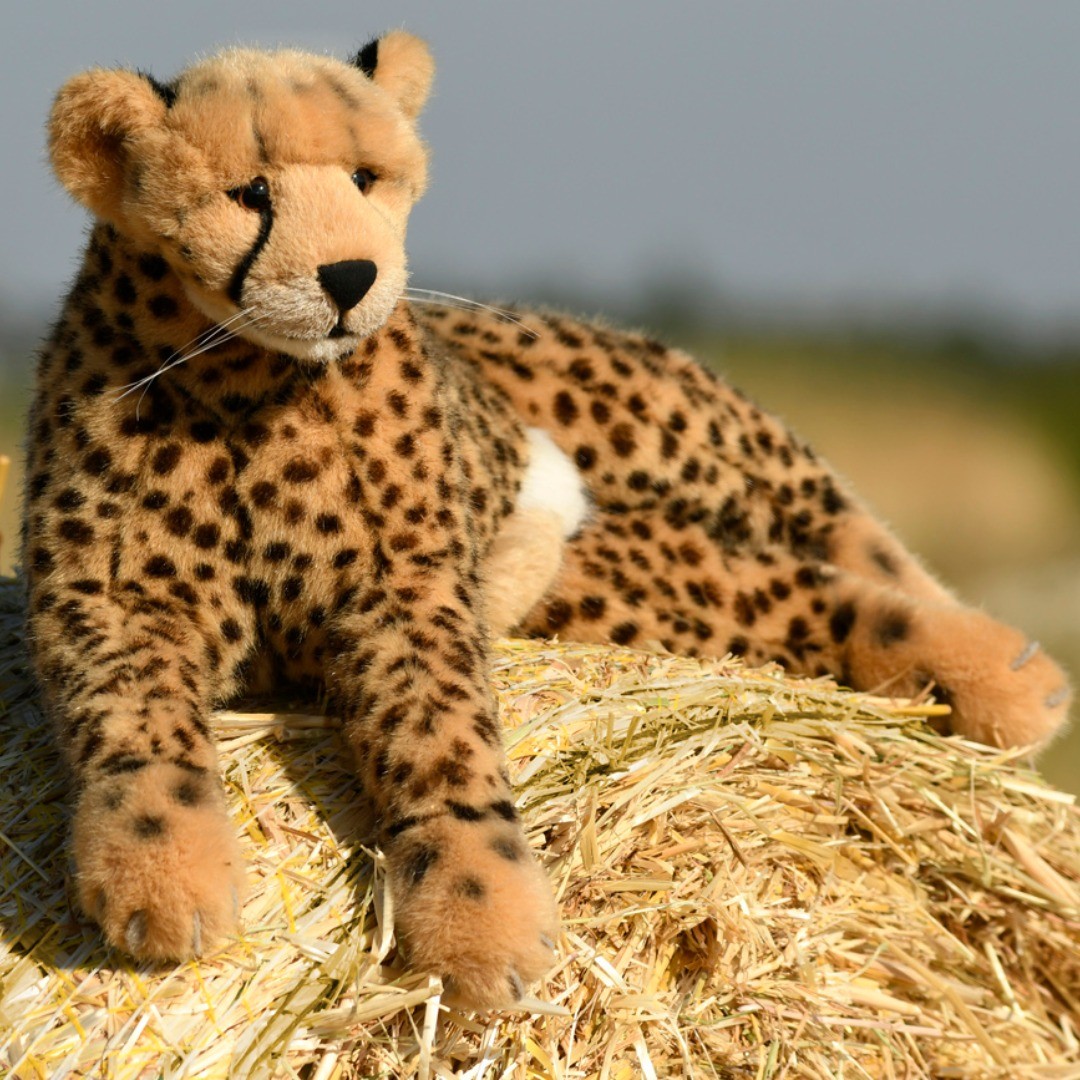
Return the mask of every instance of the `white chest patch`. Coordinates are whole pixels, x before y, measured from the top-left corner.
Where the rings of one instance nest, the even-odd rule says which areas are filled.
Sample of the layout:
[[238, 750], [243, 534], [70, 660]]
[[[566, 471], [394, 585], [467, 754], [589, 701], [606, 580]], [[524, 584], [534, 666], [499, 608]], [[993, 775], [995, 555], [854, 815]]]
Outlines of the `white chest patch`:
[[562, 521], [564, 538], [569, 538], [578, 531], [589, 515], [590, 500], [580, 474], [572, 461], [555, 443], [545, 430], [530, 427], [525, 430], [529, 441], [529, 463], [523, 479], [517, 502], [517, 509], [540, 509], [555, 512]]

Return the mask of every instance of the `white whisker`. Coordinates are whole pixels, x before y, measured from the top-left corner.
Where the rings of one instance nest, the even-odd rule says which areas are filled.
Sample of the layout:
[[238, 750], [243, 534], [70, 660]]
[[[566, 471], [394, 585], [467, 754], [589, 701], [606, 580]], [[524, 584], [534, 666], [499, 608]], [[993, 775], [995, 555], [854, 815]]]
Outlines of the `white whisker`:
[[[142, 403], [153, 382], [168, 371], [225, 343], [238, 336], [241, 331], [261, 321], [261, 316], [252, 313], [251, 309], [244, 309], [199, 335], [180, 350], [173, 352], [153, 373], [122, 387], [114, 400], [118, 402], [142, 387], [142, 392], [136, 406], [136, 420], [140, 418]], [[193, 346], [197, 346], [189, 351], [183, 351]]]
[[[228, 330], [229, 325], [250, 313], [245, 309], [222, 323], [216, 324], [176, 350], [160, 364], [154, 373], [141, 379], [118, 388], [117, 402], [147, 382], [152, 382], [158, 375], [196, 355], [225, 341], [236, 335], [236, 330]], [[190, 353], [185, 351], [195, 346], [197, 350]]]
[[457, 307], [463, 310], [479, 310], [486, 311], [516, 326], [529, 336], [535, 338], [539, 335], [524, 323], [512, 312], [502, 309], [465, 297], [436, 290], [411, 287], [405, 288], [404, 297], [412, 302], [428, 303], [438, 306]]

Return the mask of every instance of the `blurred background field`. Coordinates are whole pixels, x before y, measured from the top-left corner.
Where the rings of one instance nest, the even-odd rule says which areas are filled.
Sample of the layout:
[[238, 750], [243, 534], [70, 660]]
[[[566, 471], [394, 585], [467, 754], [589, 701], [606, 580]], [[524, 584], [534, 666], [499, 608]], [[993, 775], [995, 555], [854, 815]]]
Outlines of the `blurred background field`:
[[[436, 93], [422, 123], [433, 153], [432, 185], [409, 229], [415, 285], [474, 295], [541, 300], [648, 329], [697, 353], [806, 436], [961, 596], [1022, 627], [1080, 676], [1080, 211], [1077, 205], [1080, 6], [1060, 0], [1034, 6], [1008, 0], [910, 0], [902, 5], [865, 5], [858, 0], [654, 5], [641, 0], [596, 0], [580, 5], [510, 5], [484, 0], [439, 6], [418, 0], [372, 0], [360, 10], [344, 0], [303, 7], [280, 0], [191, 1], [165, 8], [126, 1], [80, 7], [46, 0], [11, 11], [0, 39], [0, 133], [6, 152], [4, 199], [0, 201], [0, 452], [17, 449], [31, 374], [30, 356], [74, 267], [85, 219], [48, 176], [42, 131], [51, 96], [66, 77], [92, 64], [137, 66], [165, 80], [200, 52], [229, 43], [290, 44], [344, 55], [387, 27], [403, 25], [430, 40], [438, 63]], [[1080, 793], [1079, 731], [1045, 756], [1044, 769], [1057, 782]], [[18, 466], [0, 505], [0, 565], [10, 569], [17, 526]]]

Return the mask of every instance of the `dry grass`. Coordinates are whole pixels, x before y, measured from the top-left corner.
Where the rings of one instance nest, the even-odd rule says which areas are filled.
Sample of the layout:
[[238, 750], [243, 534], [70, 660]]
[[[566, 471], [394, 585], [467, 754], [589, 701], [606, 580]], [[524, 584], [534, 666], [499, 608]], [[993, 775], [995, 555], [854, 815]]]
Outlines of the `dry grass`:
[[934, 735], [919, 718], [933, 709], [887, 702], [735, 666], [615, 649], [514, 642], [498, 646], [496, 674], [519, 799], [558, 890], [565, 921], [560, 964], [537, 994], [549, 1005], [534, 1013], [467, 1017], [439, 1006], [438, 983], [400, 968], [377, 856], [357, 840], [364, 828], [331, 719], [298, 714], [225, 712], [216, 719], [233, 813], [246, 849], [251, 885], [243, 937], [197, 963], [162, 969], [135, 967], [102, 946], [93, 929], [72, 913], [64, 846], [66, 785], [30, 689], [21, 652], [17, 587], [0, 586], [0, 692], [7, 704], [0, 749], [0, 1071], [15, 1077], [401, 1077], [980, 1077], [1080, 1078], [1080, 817], [1070, 797], [1047, 787], [1014, 756]]

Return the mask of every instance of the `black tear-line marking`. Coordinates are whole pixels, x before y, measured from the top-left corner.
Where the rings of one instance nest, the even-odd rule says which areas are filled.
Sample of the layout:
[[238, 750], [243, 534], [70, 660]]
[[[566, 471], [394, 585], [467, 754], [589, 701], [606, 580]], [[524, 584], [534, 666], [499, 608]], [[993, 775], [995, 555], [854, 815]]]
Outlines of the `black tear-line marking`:
[[240, 308], [243, 285], [249, 271], [269, 238], [273, 223], [273, 209], [269, 206], [258, 211], [260, 219], [260, 229], [254, 244], [236, 268], [228, 288], [228, 297]]

